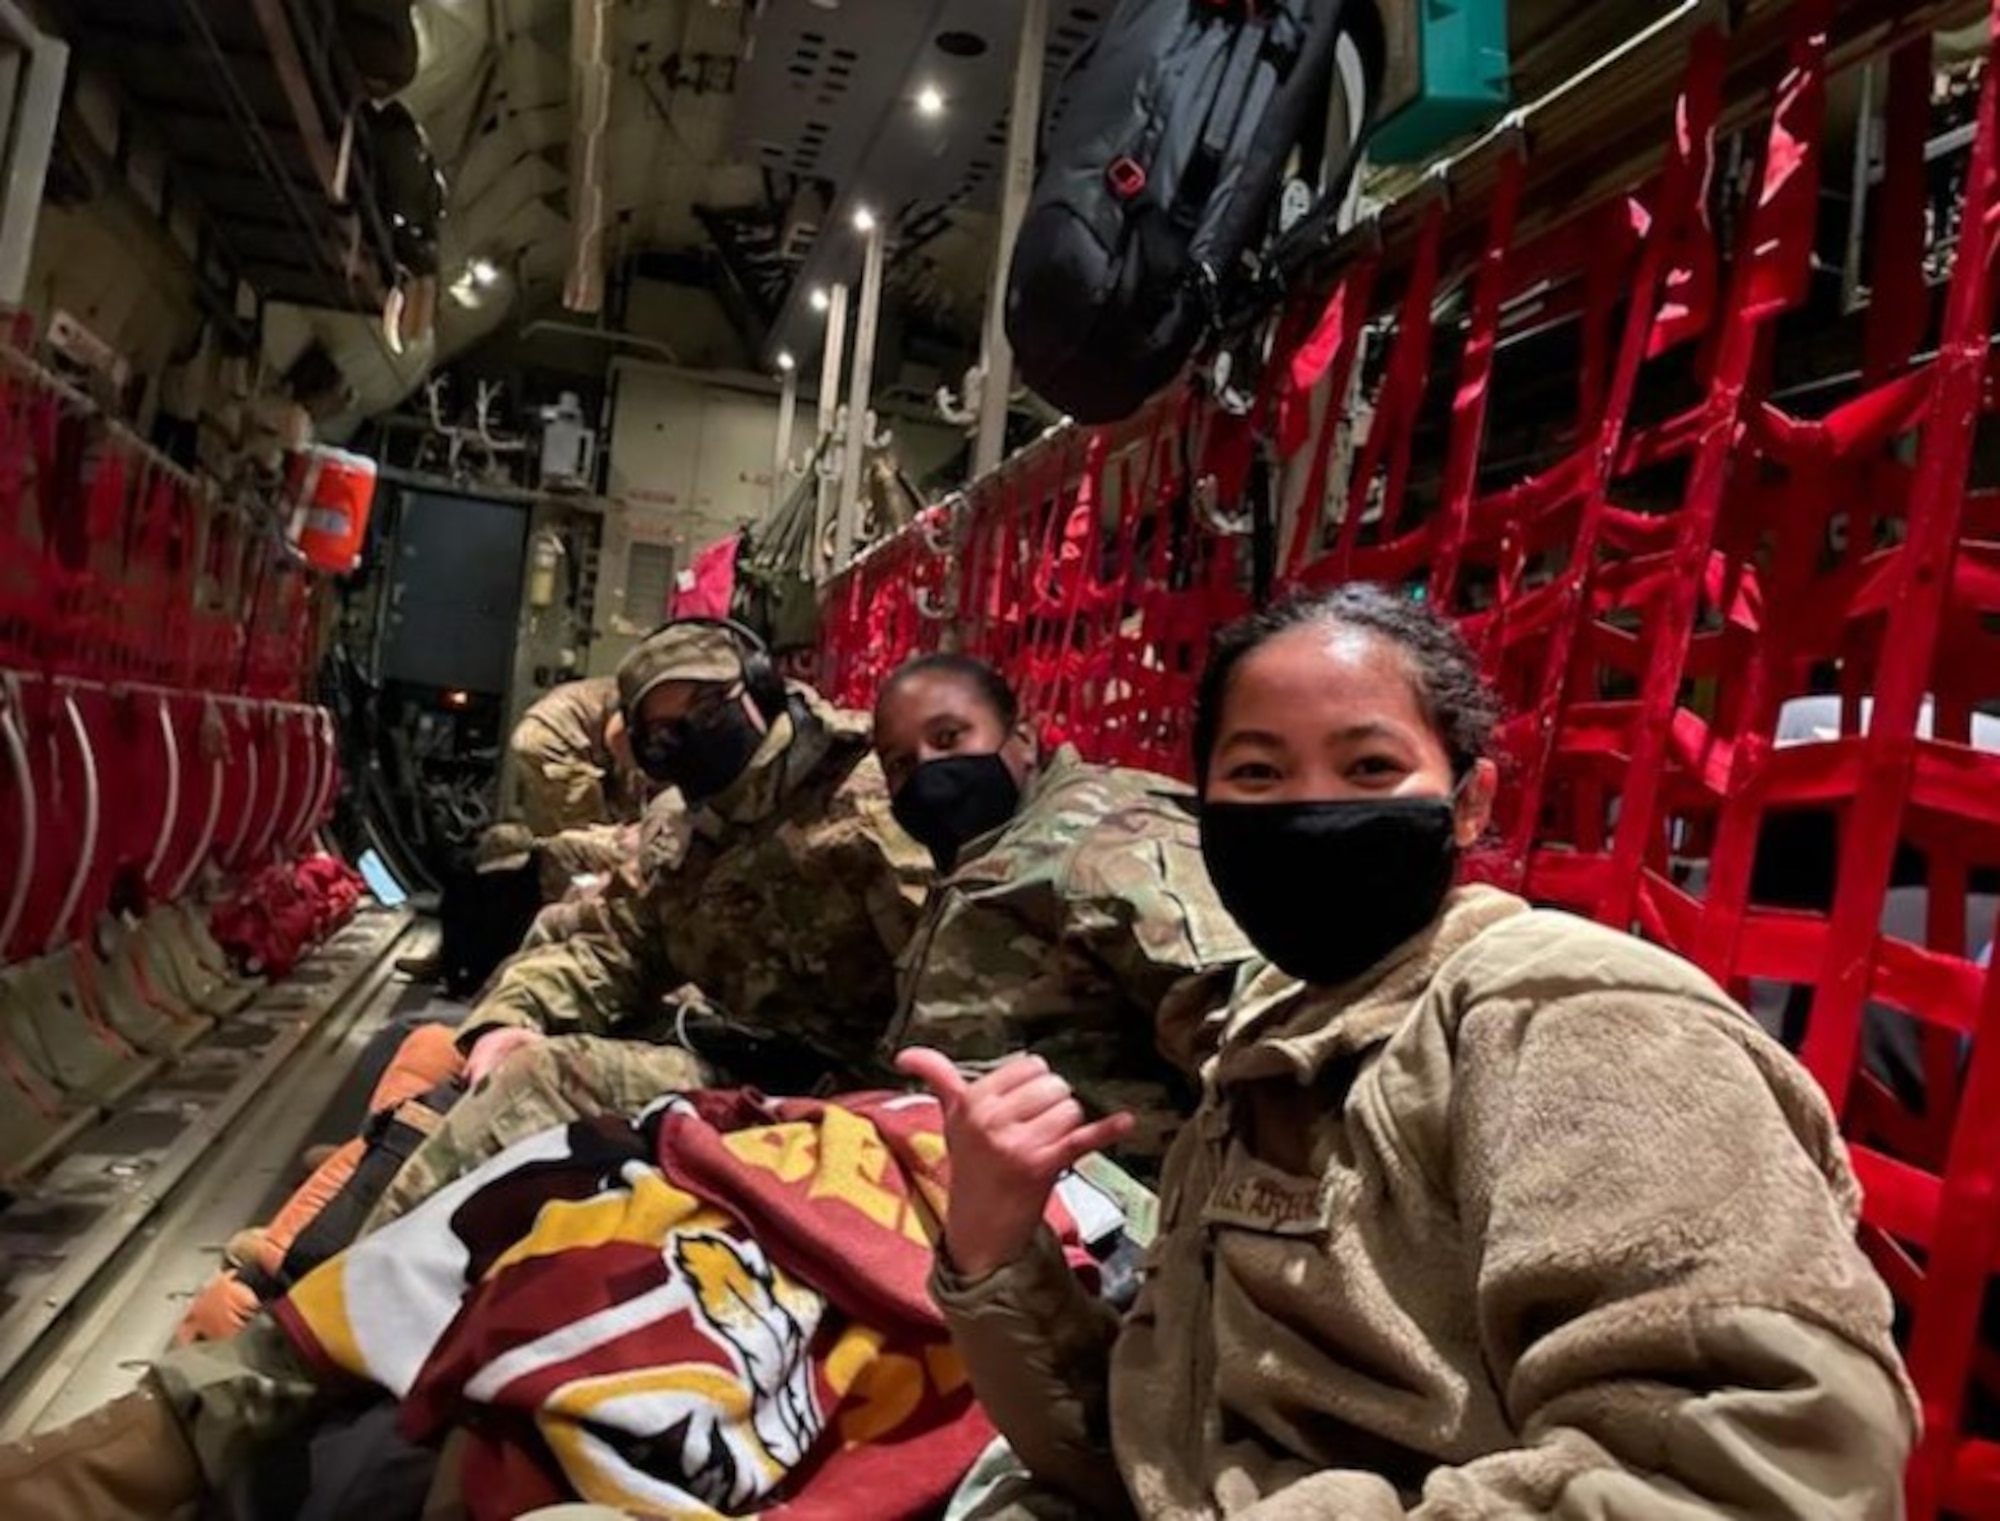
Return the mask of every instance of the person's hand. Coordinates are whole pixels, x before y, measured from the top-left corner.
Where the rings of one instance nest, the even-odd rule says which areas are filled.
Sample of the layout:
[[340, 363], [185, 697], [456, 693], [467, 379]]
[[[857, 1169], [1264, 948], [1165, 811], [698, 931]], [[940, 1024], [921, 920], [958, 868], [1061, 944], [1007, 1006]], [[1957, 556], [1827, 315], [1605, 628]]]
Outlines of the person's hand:
[[1089, 1122], [1066, 1082], [1038, 1056], [1014, 1057], [970, 1085], [943, 1053], [919, 1047], [899, 1052], [894, 1062], [900, 1071], [926, 1084], [942, 1103], [952, 1175], [944, 1242], [954, 1270], [970, 1279], [982, 1278], [1023, 1256], [1032, 1245], [1057, 1178], [1082, 1157], [1122, 1140], [1134, 1127], [1133, 1117], [1122, 1113]]
[[539, 1032], [524, 1028], [502, 1027], [476, 1040], [466, 1059], [464, 1075], [467, 1087], [475, 1086], [489, 1076], [514, 1052], [543, 1042], [547, 1038]]

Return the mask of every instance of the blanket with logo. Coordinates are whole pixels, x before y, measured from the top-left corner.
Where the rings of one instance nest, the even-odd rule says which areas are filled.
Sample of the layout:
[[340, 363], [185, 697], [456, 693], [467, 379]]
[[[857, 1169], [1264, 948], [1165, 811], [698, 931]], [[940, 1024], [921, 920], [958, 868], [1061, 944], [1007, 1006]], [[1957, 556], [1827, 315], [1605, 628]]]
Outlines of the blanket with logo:
[[[949, 1179], [938, 1108], [927, 1096], [864, 1093], [832, 1101], [772, 1099], [739, 1089], [668, 1097], [635, 1120], [600, 1116], [525, 1140], [308, 1276], [273, 1311], [302, 1354], [324, 1372], [370, 1380], [401, 1398], [404, 1432], [420, 1442], [466, 1432], [464, 1483], [474, 1521], [492, 1521], [576, 1497], [645, 1517], [897, 1518], [936, 1514], [992, 1436], [925, 1285]], [[1050, 1223], [1084, 1266], [1069, 1209], [1052, 1200]]]

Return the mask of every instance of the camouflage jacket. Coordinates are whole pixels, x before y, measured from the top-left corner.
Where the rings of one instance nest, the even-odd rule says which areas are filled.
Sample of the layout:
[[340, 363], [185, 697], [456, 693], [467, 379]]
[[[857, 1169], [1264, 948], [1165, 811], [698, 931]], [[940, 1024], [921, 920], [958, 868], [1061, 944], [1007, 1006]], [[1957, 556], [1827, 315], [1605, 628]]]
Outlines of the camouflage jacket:
[[1138, 1161], [1162, 1155], [1190, 1093], [1161, 1053], [1156, 1017], [1169, 998], [1196, 1011], [1226, 998], [1231, 973], [1253, 953], [1211, 887], [1201, 856], [1192, 796], [1182, 785], [1148, 772], [1088, 764], [1065, 746], [1034, 778], [1013, 821], [969, 850], [952, 875], [938, 885], [900, 967], [899, 1010], [887, 1044], [933, 1046], [961, 1063], [977, 1066], [1025, 1049], [1042, 1055], [1094, 1109], [1130, 1108], [1142, 1123], [1124, 1155]]
[[615, 678], [598, 677], [560, 685], [532, 705], [511, 734], [509, 746], [521, 790], [523, 820], [537, 837], [545, 838], [606, 825], [637, 823], [645, 804], [644, 780], [620, 766], [605, 742], [605, 727], [618, 702]]
[[637, 824], [602, 824], [567, 830], [539, 841], [543, 857], [561, 873], [565, 881], [581, 876], [606, 875], [616, 871], [637, 854], [641, 827]]
[[835, 710], [801, 687], [743, 780], [721, 799], [694, 811], [663, 804], [642, 823], [640, 857], [624, 866], [568, 937], [524, 952], [509, 964], [467, 1023], [465, 1039], [494, 1024], [524, 1025], [554, 1034], [662, 1034], [661, 999], [689, 983], [718, 1009], [762, 1032], [805, 1036], [845, 1059], [866, 1061], [894, 1010], [894, 960], [916, 925], [924, 883], [923, 854], [892, 822], [885, 779], [871, 753], [867, 717]]

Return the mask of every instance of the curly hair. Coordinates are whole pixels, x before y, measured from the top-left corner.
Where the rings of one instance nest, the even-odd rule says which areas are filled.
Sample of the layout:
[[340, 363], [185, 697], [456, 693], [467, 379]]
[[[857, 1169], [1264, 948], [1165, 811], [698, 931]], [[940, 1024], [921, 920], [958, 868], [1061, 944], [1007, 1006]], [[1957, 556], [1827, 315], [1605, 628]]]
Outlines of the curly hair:
[[1274, 637], [1304, 626], [1363, 630], [1394, 645], [1403, 656], [1420, 709], [1446, 749], [1455, 777], [1462, 777], [1490, 753], [1500, 710], [1498, 701], [1457, 629], [1425, 604], [1408, 600], [1380, 584], [1354, 581], [1324, 592], [1298, 594], [1236, 621], [1216, 633], [1198, 688], [1193, 727], [1194, 761], [1198, 784], [1205, 792], [1211, 758], [1220, 734], [1223, 707], [1235, 672], [1243, 659]]
[[879, 690], [876, 705], [877, 712], [895, 690], [907, 681], [923, 675], [941, 676], [958, 680], [973, 688], [999, 719], [1003, 729], [1011, 731], [1019, 723], [1020, 709], [1017, 695], [1006, 679], [996, 668], [972, 656], [956, 653], [941, 652], [921, 655], [908, 659], [891, 674]]

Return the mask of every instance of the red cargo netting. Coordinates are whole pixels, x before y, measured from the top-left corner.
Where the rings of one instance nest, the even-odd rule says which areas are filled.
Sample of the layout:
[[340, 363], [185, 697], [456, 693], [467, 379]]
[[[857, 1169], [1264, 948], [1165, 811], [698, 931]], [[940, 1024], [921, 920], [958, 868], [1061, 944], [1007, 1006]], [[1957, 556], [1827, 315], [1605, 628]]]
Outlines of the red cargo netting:
[[[1986, 67], [1962, 185], [1940, 202], [1929, 140], [1932, 45], [1906, 36], [1876, 65], [1888, 129], [1865, 252], [1869, 292], [1857, 374], [1801, 387], [1782, 363], [1827, 297], [1812, 257], [1825, 141], [1829, 0], [1790, 6], [1791, 55], [1728, 176], [1719, 147], [1728, 48], [1714, 32], [1694, 40], [1667, 150], [1653, 177], [1523, 240], [1523, 148], [1502, 143], [1480, 251], [1448, 257], [1442, 202], [1283, 316], [1261, 391], [1245, 413], [1170, 395], [1117, 429], [1057, 432], [869, 556], [829, 589], [825, 666], [834, 695], [860, 706], [899, 659], [949, 642], [1001, 664], [1051, 731], [1095, 756], [1184, 774], [1193, 683], [1209, 632], [1251, 601], [1250, 500], [1271, 480], [1268, 553], [1281, 587], [1367, 578], [1402, 586], [1459, 616], [1509, 705], [1503, 811], [1488, 872], [1538, 898], [1639, 930], [1693, 958], [1756, 1007], [1788, 1009], [1802, 1054], [1841, 1112], [1866, 1189], [1864, 1241], [1899, 1297], [1927, 1430], [1910, 1475], [1911, 1515], [2000, 1515], [2000, 1316], [1982, 1326], [2000, 1239], [2000, 987], [1980, 965], [2000, 904], [2000, 724], [1974, 712], [2000, 698], [2000, 487], [1992, 476], [1994, 223], [2000, 212], [1995, 70]], [[1494, 417], [1506, 406], [1508, 323], [1572, 336], [1573, 403], [1529, 468], [1491, 457]], [[1900, 1074], [1866, 1054], [1885, 1044], [1917, 1053]]]
[[333, 726], [324, 711], [305, 706], [325, 603], [323, 584], [298, 568], [268, 512], [224, 497], [100, 415], [89, 401], [0, 345], [0, 964], [35, 956], [86, 936], [112, 904], [160, 903], [184, 893], [205, 866], [244, 873], [302, 849], [327, 814], [338, 785]]

